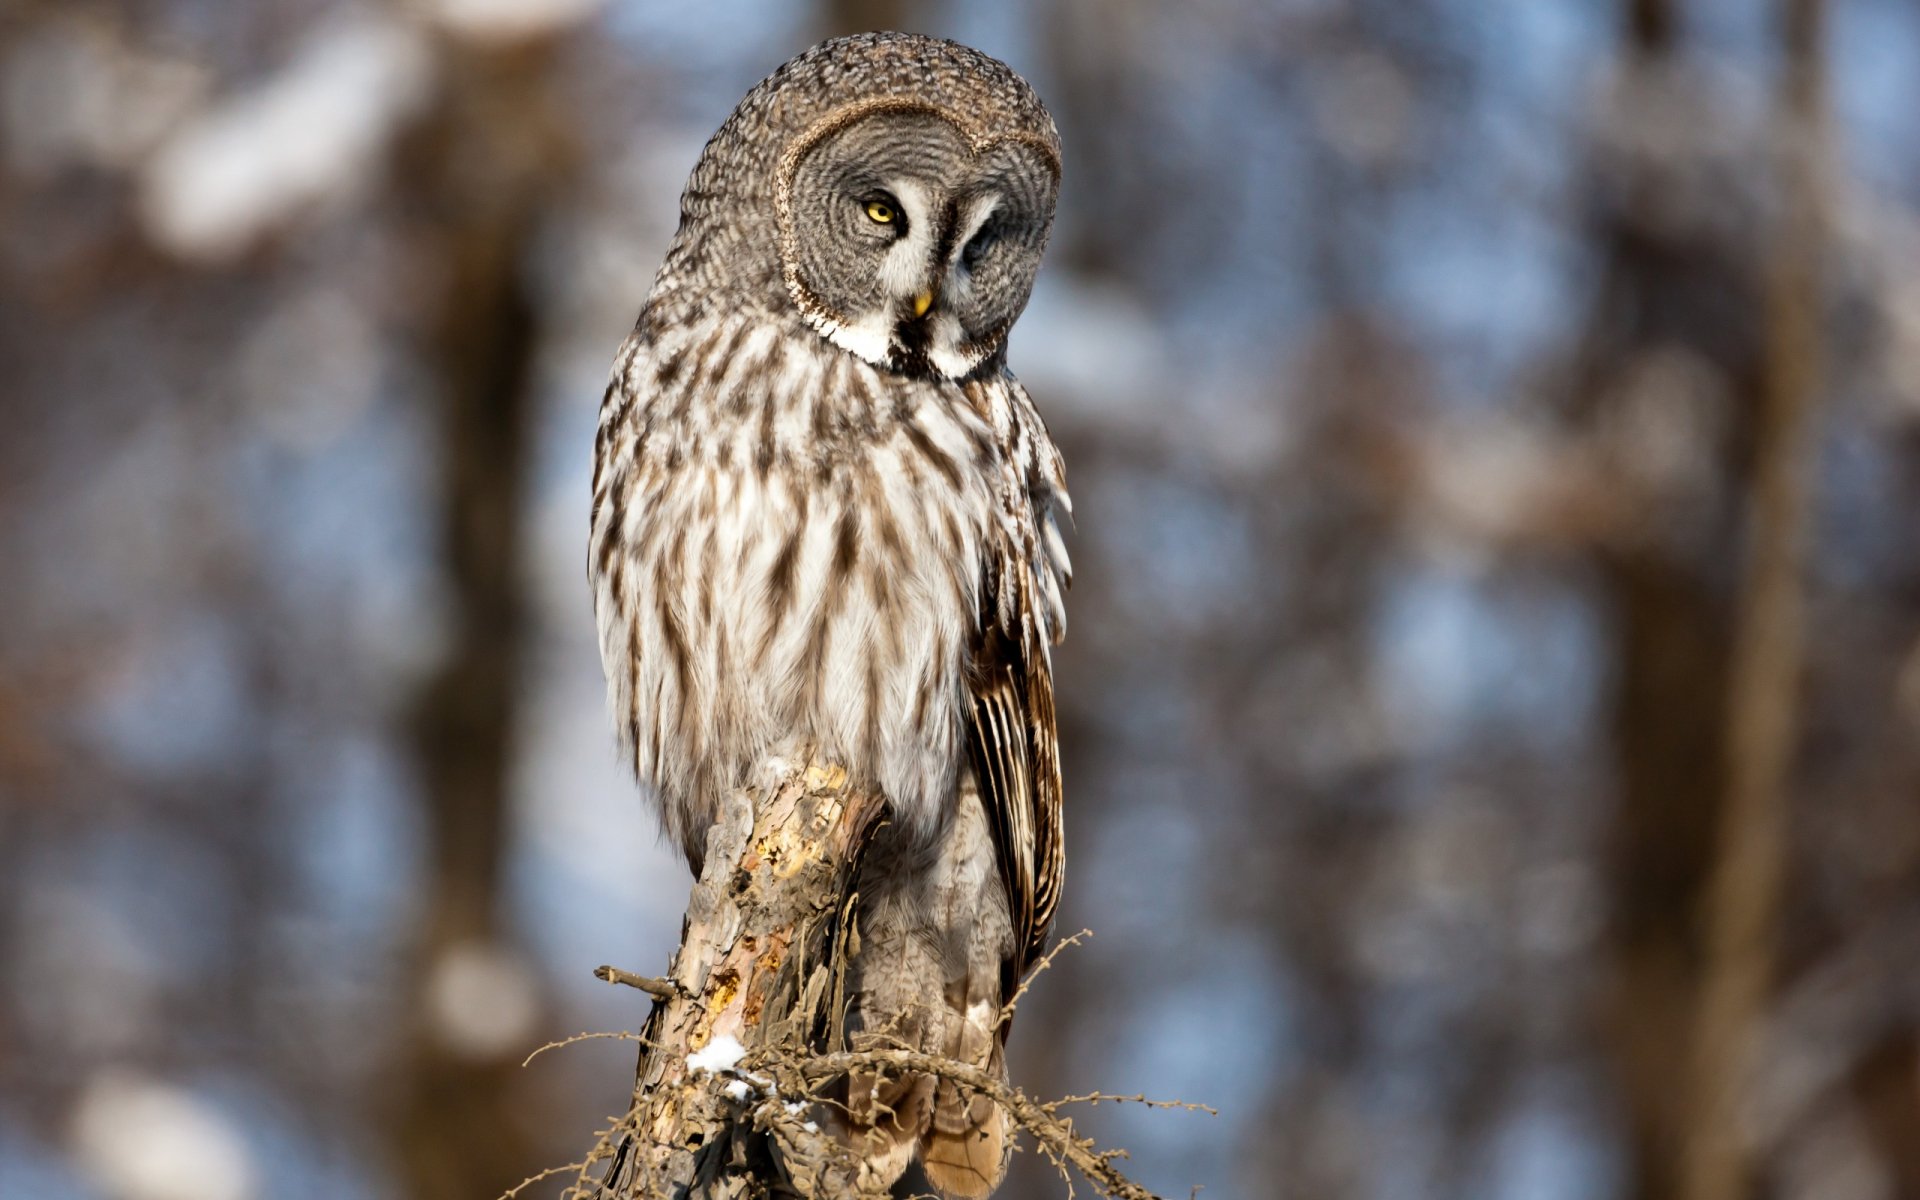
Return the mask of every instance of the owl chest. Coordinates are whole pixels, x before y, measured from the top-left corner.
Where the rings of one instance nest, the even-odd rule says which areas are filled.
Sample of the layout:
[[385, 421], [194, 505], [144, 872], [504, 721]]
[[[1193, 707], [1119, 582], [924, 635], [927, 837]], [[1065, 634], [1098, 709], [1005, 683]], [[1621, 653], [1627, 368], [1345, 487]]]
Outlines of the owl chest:
[[967, 651], [977, 624], [979, 578], [991, 528], [993, 495], [987, 472], [970, 467], [962, 449], [965, 431], [924, 418], [875, 435], [862, 449], [824, 456], [729, 454], [685, 472], [660, 518], [662, 567], [655, 578], [677, 580], [667, 624], [680, 624], [708, 745], [753, 746], [799, 734], [883, 775], [885, 761], [949, 744], [958, 715]]

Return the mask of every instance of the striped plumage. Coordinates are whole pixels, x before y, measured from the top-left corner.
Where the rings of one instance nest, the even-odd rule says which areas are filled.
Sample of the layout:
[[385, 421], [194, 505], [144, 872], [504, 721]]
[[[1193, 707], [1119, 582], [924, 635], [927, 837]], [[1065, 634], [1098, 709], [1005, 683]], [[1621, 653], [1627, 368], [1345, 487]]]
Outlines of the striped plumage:
[[[718, 802], [772, 755], [809, 749], [884, 792], [892, 812], [861, 878], [861, 950], [852, 967], [848, 1026], [858, 1044], [902, 1044], [1001, 1070], [1002, 1005], [1047, 938], [1065, 864], [1049, 646], [1063, 634], [1069, 564], [1058, 525], [1069, 507], [1061, 460], [1026, 392], [1005, 367], [1004, 335], [1025, 301], [1050, 222], [1058, 168], [1057, 135], [1033, 92], [1002, 64], [954, 44], [899, 34], [831, 41], [788, 63], [752, 92], [710, 142], [683, 195], [681, 227], [607, 388], [597, 435], [589, 563], [611, 706], [622, 751], [656, 796], [665, 826], [697, 867]], [[852, 1079], [847, 1132], [889, 1178], [919, 1157], [932, 1184], [956, 1195], [983, 1195], [999, 1181], [1005, 1147], [1001, 1115], [944, 1082]]]

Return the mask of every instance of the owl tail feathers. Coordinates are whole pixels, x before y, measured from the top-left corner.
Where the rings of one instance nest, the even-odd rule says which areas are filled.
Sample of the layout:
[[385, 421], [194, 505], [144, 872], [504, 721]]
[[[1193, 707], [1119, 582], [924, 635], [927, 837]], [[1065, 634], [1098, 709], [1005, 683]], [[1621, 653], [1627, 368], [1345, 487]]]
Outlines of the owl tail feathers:
[[863, 1157], [874, 1178], [889, 1184], [899, 1179], [912, 1162], [923, 1132], [929, 1127], [936, 1080], [926, 1076], [898, 1076], [872, 1071], [855, 1071], [846, 1080], [845, 1119], [839, 1130], [841, 1138]]
[[[930, 1075], [859, 1071], [848, 1076], [842, 1137], [862, 1154], [875, 1179], [898, 1181], [917, 1162], [927, 1185], [953, 1200], [987, 1197], [1004, 1177], [1009, 1146], [1005, 1114], [991, 1099], [948, 1079]], [[928, 1047], [929, 1051], [982, 1067], [999, 1080], [1006, 1078], [999, 1038], [964, 1024], [955, 1045]], [[897, 1040], [885, 1039], [878, 1044], [898, 1044]]]
[[[920, 1141], [919, 1158], [929, 1183], [949, 1197], [975, 1198], [988, 1196], [999, 1184], [1005, 1172], [1008, 1153], [1007, 1114], [989, 1098], [943, 1077], [935, 1082], [931, 1121]], [[987, 1068], [993, 1076], [1004, 1081], [1006, 1076], [1000, 1045], [995, 1038]]]

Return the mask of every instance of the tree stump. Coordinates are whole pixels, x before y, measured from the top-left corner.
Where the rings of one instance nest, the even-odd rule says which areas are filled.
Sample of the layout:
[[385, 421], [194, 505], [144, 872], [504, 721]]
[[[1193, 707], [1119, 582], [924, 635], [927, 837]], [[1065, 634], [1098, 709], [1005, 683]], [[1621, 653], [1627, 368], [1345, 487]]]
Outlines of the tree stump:
[[[656, 998], [644, 1029], [630, 1111], [602, 1135], [567, 1195], [598, 1200], [880, 1200], [894, 1193], [837, 1134], [835, 1083], [853, 1071], [899, 1071], [948, 1077], [998, 1103], [1065, 1179], [1076, 1172], [1102, 1195], [1123, 1200], [1158, 1200], [1117, 1168], [1126, 1151], [1100, 1148], [1077, 1132], [1067, 1106], [1121, 1101], [1212, 1112], [1204, 1106], [1095, 1092], [1041, 1103], [972, 1065], [899, 1049], [848, 1050], [843, 1027], [846, 965], [858, 953], [857, 886], [862, 859], [888, 808], [883, 797], [851, 788], [844, 769], [798, 757], [765, 763], [766, 786], [736, 792], [708, 835], [703, 868], [690, 897], [682, 939], [666, 979], [649, 979], [603, 966], [599, 977], [638, 987]], [[596, 1186], [585, 1173], [610, 1158], [612, 1163]], [[1008, 1020], [1024, 984], [1001, 1014]], [[1050, 964], [1051, 950], [1033, 969]]]
[[799, 1065], [819, 1053], [845, 1050], [839, 1019], [860, 859], [886, 808], [882, 797], [848, 789], [846, 772], [836, 766], [808, 763], [766, 772], [779, 782], [735, 794], [709, 834], [704, 866], [690, 898], [680, 947], [665, 981], [636, 981], [657, 998], [644, 1034], [631, 1110], [601, 1194], [621, 1198], [839, 1197], [884, 1196], [888, 1191], [862, 1176], [859, 1160], [823, 1131]]

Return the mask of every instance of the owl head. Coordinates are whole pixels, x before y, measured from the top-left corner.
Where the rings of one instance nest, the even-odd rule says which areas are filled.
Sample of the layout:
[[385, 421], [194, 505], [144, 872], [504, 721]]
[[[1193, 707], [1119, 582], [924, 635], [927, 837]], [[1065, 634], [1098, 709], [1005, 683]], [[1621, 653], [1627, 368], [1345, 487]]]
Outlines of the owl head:
[[1005, 64], [956, 43], [916, 35], [870, 34], [826, 42], [783, 65], [750, 93], [708, 146], [683, 198], [676, 252], [726, 277], [712, 282], [794, 310], [822, 337], [879, 368], [960, 380], [999, 360], [1011, 326], [1027, 303], [1051, 226], [1060, 177], [1058, 135], [1047, 111], [1029, 86]]

